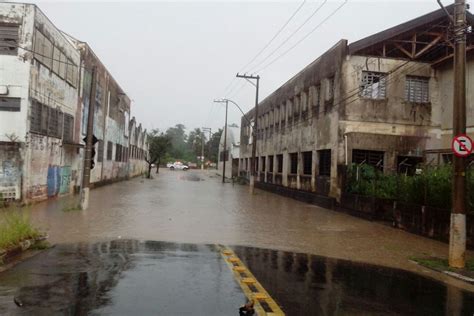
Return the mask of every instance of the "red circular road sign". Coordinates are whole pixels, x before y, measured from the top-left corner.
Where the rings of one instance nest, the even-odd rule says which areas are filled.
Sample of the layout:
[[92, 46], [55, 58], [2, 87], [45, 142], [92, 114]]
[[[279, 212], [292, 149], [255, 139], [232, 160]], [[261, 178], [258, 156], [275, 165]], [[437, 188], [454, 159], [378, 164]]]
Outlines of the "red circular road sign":
[[473, 143], [472, 139], [468, 136], [464, 134], [460, 135], [458, 135], [452, 139], [452, 150], [455, 155], [459, 157], [464, 157], [468, 156], [472, 153], [473, 149]]

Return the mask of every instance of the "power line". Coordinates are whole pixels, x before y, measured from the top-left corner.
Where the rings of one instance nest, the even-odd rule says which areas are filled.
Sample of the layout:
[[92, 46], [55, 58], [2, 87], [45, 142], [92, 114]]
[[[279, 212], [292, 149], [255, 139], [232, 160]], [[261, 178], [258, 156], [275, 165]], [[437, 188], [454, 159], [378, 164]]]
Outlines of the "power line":
[[258, 63], [252, 68], [251, 68], [249, 72], [251, 72], [262, 64], [269, 58], [272, 56], [285, 44], [305, 25], [313, 18], [316, 13], [318, 13], [321, 8], [326, 4], [328, 0], [324, 0], [321, 5], [319, 5], [303, 23], [296, 29], [278, 46], [268, 55], [262, 60]]
[[[302, 2], [293, 13], [275, 34], [259, 52], [246, 64], [243, 66], [239, 72], [241, 72], [258, 58], [281, 33], [296, 15], [302, 8], [306, 2], [306, 0], [303, 0]], [[228, 90], [232, 85], [235, 81], [235, 77], [233, 77], [231, 81], [229, 83], [224, 90], [224, 94], [229, 93]]]
[[244, 66], [239, 71], [239, 73], [243, 71], [252, 63], [264, 52], [266, 48], [268, 48], [271, 43], [278, 37], [285, 28], [302, 8], [306, 2], [306, 0], [303, 0], [302, 2], [288, 19], [280, 28], [275, 34], [259, 52]]
[[345, 0], [341, 5], [336, 8], [333, 12], [324, 19], [302, 38], [292, 46], [277, 57], [263, 67], [258, 70], [257, 73], [261, 72], [278, 60], [283, 57], [301, 43], [313, 33], [328, 20], [338, 12], [343, 6], [347, 4], [348, 0]]

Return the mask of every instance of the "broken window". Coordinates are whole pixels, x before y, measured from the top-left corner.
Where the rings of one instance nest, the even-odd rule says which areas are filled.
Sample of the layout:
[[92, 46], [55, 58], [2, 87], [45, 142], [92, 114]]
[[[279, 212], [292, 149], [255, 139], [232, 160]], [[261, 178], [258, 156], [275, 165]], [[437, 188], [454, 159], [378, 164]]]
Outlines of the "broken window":
[[354, 149], [352, 152], [352, 162], [358, 164], [367, 164], [372, 166], [382, 171], [383, 170], [384, 162], [384, 153], [383, 151], [379, 151], [365, 150]]
[[312, 152], [310, 151], [306, 152], [304, 152], [302, 153], [303, 157], [303, 174], [306, 175], [311, 175], [312, 167]]
[[290, 174], [297, 174], [298, 168], [298, 153], [290, 153]]
[[363, 71], [362, 74], [362, 80], [360, 86], [360, 96], [371, 99], [384, 99], [386, 96], [386, 73], [375, 72]]
[[4, 97], [0, 97], [0, 111], [20, 112], [21, 106], [20, 108], [21, 103], [21, 99], [19, 98]]
[[410, 76], [406, 76], [405, 95], [405, 100], [409, 102], [418, 103], [429, 103], [429, 77]]
[[0, 25], [0, 55], [16, 55], [18, 51], [19, 33], [19, 25]]
[[322, 176], [330, 176], [331, 168], [331, 151], [332, 150], [329, 149], [325, 150], [318, 150], [319, 166], [319, 175]]

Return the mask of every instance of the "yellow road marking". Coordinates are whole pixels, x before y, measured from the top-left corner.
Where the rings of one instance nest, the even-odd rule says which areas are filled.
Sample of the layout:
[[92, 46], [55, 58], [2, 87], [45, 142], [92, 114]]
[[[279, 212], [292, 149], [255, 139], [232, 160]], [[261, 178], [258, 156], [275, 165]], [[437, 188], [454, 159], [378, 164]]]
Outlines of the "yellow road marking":
[[[221, 254], [233, 274], [235, 279], [242, 289], [248, 300], [254, 300], [254, 307], [257, 315], [264, 315], [268, 316], [272, 315], [277, 316], [284, 316], [285, 314], [277, 304], [249, 270], [245, 266], [242, 262], [231, 249], [222, 247]], [[269, 306], [272, 311], [270, 312], [266, 312], [261, 303], [265, 302]], [[250, 286], [258, 291], [254, 293], [250, 287]]]

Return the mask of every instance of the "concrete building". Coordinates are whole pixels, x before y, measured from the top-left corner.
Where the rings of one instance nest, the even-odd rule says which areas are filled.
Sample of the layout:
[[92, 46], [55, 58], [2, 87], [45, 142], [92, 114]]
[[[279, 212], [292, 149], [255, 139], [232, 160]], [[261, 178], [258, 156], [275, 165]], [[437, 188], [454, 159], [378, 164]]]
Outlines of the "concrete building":
[[238, 176], [239, 172], [240, 141], [240, 131], [239, 127], [235, 124], [227, 125], [227, 133], [226, 148], [224, 151], [224, 132], [222, 132], [219, 144], [219, 148], [217, 170], [218, 175], [222, 175], [223, 171], [223, 164], [224, 158], [226, 161], [226, 166], [225, 170], [226, 177], [230, 178]]
[[[129, 177], [128, 155], [129, 139], [130, 101], [86, 44], [73, 39], [56, 28], [34, 4], [0, 3], [0, 199], [7, 200], [37, 201], [64, 194], [72, 193], [81, 183], [82, 173], [84, 137], [91, 82], [90, 70], [92, 65], [97, 65], [99, 70], [97, 86], [94, 133], [102, 141], [97, 145], [96, 165], [92, 173], [92, 182]], [[104, 164], [98, 159], [103, 156], [104, 141], [113, 142], [113, 152], [115, 159], [107, 159]], [[146, 145], [142, 139], [140, 148], [146, 151]]]
[[[339, 199], [345, 167], [352, 163], [364, 163], [372, 165], [386, 172], [397, 172], [402, 162], [408, 162], [412, 165], [427, 159], [428, 153], [439, 157], [441, 153], [449, 153], [452, 131], [452, 60], [453, 48], [447, 36], [449, 21], [443, 10], [438, 10], [350, 44], [345, 40], [340, 41], [260, 103], [257, 136], [257, 159], [258, 181], [310, 192]], [[467, 104], [468, 134], [474, 135], [474, 89], [470, 88], [474, 74], [474, 59], [470, 52], [474, 46], [472, 33], [468, 33], [468, 91]], [[250, 169], [252, 141], [252, 131], [246, 120], [242, 117], [240, 173], [248, 176]], [[473, 16], [468, 14], [469, 26], [474, 22]], [[253, 110], [247, 113], [247, 117], [254, 117]], [[448, 10], [452, 12], [454, 6], [448, 6]]]

